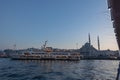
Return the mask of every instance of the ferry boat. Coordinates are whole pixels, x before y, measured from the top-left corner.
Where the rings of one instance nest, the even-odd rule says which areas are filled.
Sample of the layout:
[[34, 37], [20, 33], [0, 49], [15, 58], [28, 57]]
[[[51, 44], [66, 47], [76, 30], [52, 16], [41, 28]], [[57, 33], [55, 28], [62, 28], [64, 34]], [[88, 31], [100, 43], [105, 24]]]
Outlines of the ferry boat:
[[45, 40], [45, 43], [42, 47], [41, 51], [25, 51], [20, 53], [16, 53], [11, 55], [10, 56], [11, 59], [22, 60], [80, 60], [80, 56], [81, 58], [80, 53], [76, 52], [71, 51], [73, 52], [68, 51], [70, 52], [66, 51], [68, 52], [64, 51], [53, 51], [51, 47], [46, 47], [47, 40], [46, 42]]
[[11, 59], [20, 60], [80, 60], [80, 54], [79, 53], [75, 53], [71, 52], [73, 53], [67, 52], [24, 52], [26, 53], [18, 54], [11, 55]]

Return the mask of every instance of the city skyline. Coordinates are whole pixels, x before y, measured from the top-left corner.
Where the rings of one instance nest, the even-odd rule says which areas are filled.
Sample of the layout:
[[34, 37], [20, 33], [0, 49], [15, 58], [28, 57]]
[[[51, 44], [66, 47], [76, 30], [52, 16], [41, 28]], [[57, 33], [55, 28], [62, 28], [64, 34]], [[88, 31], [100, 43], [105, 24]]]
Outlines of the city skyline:
[[105, 49], [118, 50], [117, 44], [114, 32], [112, 25], [110, 14], [107, 5], [107, 1], [103, 0], [95, 1], [97, 0], [50, 0], [22, 0], [18, 1], [14, 0], [1, 0], [0, 3], [0, 31], [0, 35], [1, 39], [0, 44], [0, 49], [5, 49], [10, 48], [8, 49], [13, 49], [13, 45], [16, 44], [17, 49], [29, 48], [31, 47], [40, 48], [43, 44], [45, 40], [48, 40], [48, 46], [65, 49], [74, 49], [76, 48], [76, 44], [78, 44], [78, 48], [82, 47], [87, 41], [88, 43], [88, 33], [92, 34], [91, 35], [91, 43], [96, 49], [97, 47], [97, 37], [99, 34], [101, 49], [103, 50]]

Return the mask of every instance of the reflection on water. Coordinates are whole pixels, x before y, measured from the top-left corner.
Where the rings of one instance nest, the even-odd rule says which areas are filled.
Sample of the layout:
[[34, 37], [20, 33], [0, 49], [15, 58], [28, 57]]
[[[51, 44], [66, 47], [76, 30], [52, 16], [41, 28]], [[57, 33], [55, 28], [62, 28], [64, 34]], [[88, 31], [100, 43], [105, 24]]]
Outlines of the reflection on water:
[[0, 80], [115, 80], [115, 79], [117, 72], [116, 73], [118, 66], [118, 61], [110, 60], [89, 60], [71, 61], [51, 61], [41, 60], [43, 61], [37, 60], [13, 60], [1, 58], [0, 61]]

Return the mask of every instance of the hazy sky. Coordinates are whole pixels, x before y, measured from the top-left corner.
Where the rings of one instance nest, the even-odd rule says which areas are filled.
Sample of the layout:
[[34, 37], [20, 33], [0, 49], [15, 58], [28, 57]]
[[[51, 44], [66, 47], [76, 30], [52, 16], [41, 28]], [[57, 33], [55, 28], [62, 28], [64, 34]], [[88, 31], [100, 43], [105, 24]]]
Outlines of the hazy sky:
[[107, 7], [107, 0], [0, 0], [0, 49], [4, 49], [8, 48], [12, 49], [14, 44], [16, 44], [17, 49], [28, 48], [33, 47], [38, 48], [42, 45], [45, 40], [48, 40], [48, 46], [51, 46], [55, 48], [62, 48], [71, 49], [71, 48], [75, 49], [76, 47], [76, 43], [78, 43], [78, 48], [80, 48], [86, 42], [88, 42], [88, 33], [92, 34], [91, 35], [92, 45], [97, 48], [97, 36], [100, 35], [101, 49], [110, 49], [114, 50], [118, 49], [116, 39], [114, 35], [114, 29], [113, 29], [109, 11]]

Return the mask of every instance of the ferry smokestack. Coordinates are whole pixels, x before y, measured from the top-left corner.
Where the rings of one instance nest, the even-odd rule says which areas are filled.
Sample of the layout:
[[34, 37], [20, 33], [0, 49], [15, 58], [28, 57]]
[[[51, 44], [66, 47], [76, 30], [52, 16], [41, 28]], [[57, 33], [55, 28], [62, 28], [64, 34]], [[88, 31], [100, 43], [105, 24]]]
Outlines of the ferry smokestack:
[[100, 50], [100, 45], [99, 36], [97, 37], [98, 45], [98, 50]]

